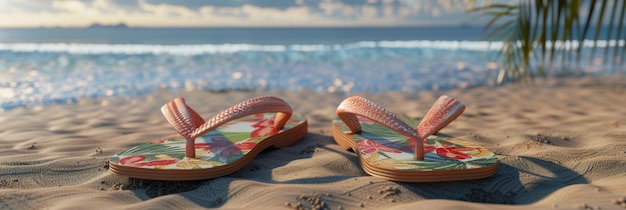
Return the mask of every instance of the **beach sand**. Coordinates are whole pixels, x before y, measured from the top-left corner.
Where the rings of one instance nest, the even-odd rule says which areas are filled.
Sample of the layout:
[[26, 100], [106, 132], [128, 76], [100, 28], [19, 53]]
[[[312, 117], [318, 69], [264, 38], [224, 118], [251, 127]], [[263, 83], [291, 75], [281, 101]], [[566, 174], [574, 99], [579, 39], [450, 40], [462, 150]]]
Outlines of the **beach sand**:
[[[127, 99], [81, 99], [74, 104], [16, 109], [0, 114], [0, 209], [186, 209], [205, 208], [248, 209], [311, 208], [317, 205], [330, 209], [586, 209], [624, 209], [626, 205], [622, 200], [626, 194], [626, 83], [623, 77], [604, 77], [539, 82], [535, 85], [511, 85], [494, 88], [487, 87], [441, 92], [390, 93], [379, 94], [353, 93], [370, 99], [397, 113], [403, 113], [416, 118], [422, 117], [438, 96], [444, 94], [457, 98], [467, 105], [465, 113], [441, 132], [480, 144], [498, 154], [499, 164], [497, 174], [489, 178], [478, 180], [431, 183], [400, 183], [369, 176], [361, 169], [356, 154], [343, 150], [333, 142], [330, 127], [337, 105], [349, 95], [328, 93], [320, 94], [307, 91], [290, 91], [214, 92], [196, 91], [176, 93], [159, 91], [151, 95]], [[294, 113], [306, 115], [309, 121], [309, 135], [293, 147], [265, 150], [247, 166], [228, 176], [203, 181], [173, 182], [132, 179], [111, 174], [107, 169], [107, 157], [136, 145], [176, 133], [161, 116], [160, 106], [178, 96], [185, 97], [190, 105], [206, 118], [238, 102], [260, 95], [272, 95], [284, 98], [294, 109]]]

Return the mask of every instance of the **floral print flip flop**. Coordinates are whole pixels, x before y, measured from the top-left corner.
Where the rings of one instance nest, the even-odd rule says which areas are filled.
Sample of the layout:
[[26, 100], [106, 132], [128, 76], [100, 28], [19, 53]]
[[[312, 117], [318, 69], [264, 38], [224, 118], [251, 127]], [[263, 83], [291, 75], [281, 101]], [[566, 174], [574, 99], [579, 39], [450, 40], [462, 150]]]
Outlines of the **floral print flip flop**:
[[213, 178], [233, 173], [248, 164], [255, 156], [268, 147], [274, 147], [281, 148], [290, 146], [296, 143], [307, 134], [307, 121], [304, 116], [292, 115], [292, 109], [286, 102], [279, 98], [270, 96], [263, 96], [244, 101], [220, 113], [207, 121], [203, 120], [197, 113], [186, 104], [184, 98], [177, 98], [164, 105], [161, 109], [166, 119], [179, 134], [178, 136], [155, 140], [149, 143], [138, 145], [127, 150], [114, 155], [109, 160], [109, 168], [112, 173], [128, 177], [159, 180], [196, 180]]
[[347, 149], [351, 149], [357, 153], [364, 171], [371, 175], [395, 181], [410, 182], [429, 182], [463, 180], [486, 178], [495, 174], [497, 167], [497, 158], [494, 153], [476, 144], [460, 139], [437, 135], [437, 132], [454, 120], [464, 111], [465, 107], [462, 103], [448, 96], [441, 96], [421, 121], [414, 120], [407, 117], [399, 117], [377, 104], [367, 99], [358, 96], [354, 96], [344, 100], [337, 109], [337, 117], [332, 124], [333, 137], [338, 144]]

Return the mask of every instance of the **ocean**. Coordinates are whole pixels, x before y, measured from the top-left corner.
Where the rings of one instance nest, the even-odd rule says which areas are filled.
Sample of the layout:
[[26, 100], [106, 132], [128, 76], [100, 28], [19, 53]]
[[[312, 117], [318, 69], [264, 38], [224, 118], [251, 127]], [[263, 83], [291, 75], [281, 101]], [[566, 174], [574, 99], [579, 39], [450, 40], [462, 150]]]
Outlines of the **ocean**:
[[[159, 89], [174, 91], [204, 90], [213, 91], [248, 90], [310, 90], [314, 92], [349, 93], [367, 92], [380, 93], [394, 91], [406, 92], [428, 90], [444, 90], [492, 85], [501, 63], [497, 59], [501, 42], [490, 43], [482, 39], [483, 29], [476, 27], [386, 28], [131, 28], [100, 27], [94, 28], [0, 29], [0, 112], [20, 107], [46, 106], [54, 104], [75, 103], [79, 98], [134, 97], [152, 93]], [[601, 65], [591, 59], [582, 62], [588, 75], [613, 74], [618, 71]]]

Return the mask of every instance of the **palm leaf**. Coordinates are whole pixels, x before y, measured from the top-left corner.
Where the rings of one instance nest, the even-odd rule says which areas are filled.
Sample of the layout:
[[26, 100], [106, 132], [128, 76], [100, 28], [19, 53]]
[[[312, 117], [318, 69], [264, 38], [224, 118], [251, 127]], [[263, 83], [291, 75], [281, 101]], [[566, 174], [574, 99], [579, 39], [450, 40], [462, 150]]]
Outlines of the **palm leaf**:
[[[618, 2], [616, 1], [614, 5], [612, 5], [611, 15], [609, 19], [610, 22], [609, 25], [613, 25], [614, 24], [615, 16], [617, 12], [617, 6]], [[607, 63], [607, 59], [609, 58], [609, 49], [611, 49], [607, 46], [604, 51], [603, 58], [603, 62], [606, 63]], [[612, 31], [613, 28], [611, 26], [608, 30], [607, 37], [606, 35], [607, 44], [610, 44]]]
[[[585, 39], [592, 39], [594, 43], [590, 58], [593, 59], [604, 24], [608, 22], [608, 32], [606, 40], [616, 43], [604, 49], [603, 60], [605, 64], [610, 55], [609, 47], [613, 47], [613, 61], [619, 60], [618, 69], [623, 65], [626, 45], [620, 45], [620, 41], [624, 39], [623, 32], [626, 9], [626, 2], [622, 1], [592, 0], [587, 1], [575, 0], [521, 0], [511, 3], [478, 3], [478, 1], [471, 1], [476, 6], [468, 11], [473, 12], [479, 12], [486, 16], [491, 16], [485, 27], [486, 37], [492, 41], [504, 41], [498, 56], [503, 61], [502, 66], [495, 81], [500, 84], [510, 81], [533, 81], [536, 76], [547, 77], [553, 69], [553, 65], [560, 64], [561, 74], [569, 72], [571, 62], [576, 61], [574, 68], [580, 70], [580, 63]], [[611, 7], [610, 16], [606, 15]], [[617, 34], [612, 38], [614, 30]], [[594, 28], [593, 34], [588, 33]]]
[[[617, 59], [619, 56], [619, 52], [618, 54], [619, 46], [619, 41], [624, 39], [621, 39], [621, 35], [622, 29], [624, 25], [624, 22], [626, 10], [626, 2], [622, 1], [621, 14], [619, 18], [616, 18], [620, 21], [619, 22], [617, 26], [617, 34], [615, 38], [615, 42], [616, 44], [614, 50], [614, 55]], [[626, 49], [626, 44], [625, 42], [621, 55], [620, 63], [619, 64], [620, 66], [623, 65], [624, 60], [624, 56], [626, 53], [624, 53], [624, 49]]]
[[602, 25], [602, 22], [604, 18], [604, 10], [606, 9], [607, 1], [608, 0], [603, 0], [602, 3], [600, 11], [598, 14], [597, 23], [595, 28], [594, 41], [593, 50], [592, 48], [590, 59], [594, 60], [594, 56], [597, 45], [597, 41], [599, 37], [600, 30]]

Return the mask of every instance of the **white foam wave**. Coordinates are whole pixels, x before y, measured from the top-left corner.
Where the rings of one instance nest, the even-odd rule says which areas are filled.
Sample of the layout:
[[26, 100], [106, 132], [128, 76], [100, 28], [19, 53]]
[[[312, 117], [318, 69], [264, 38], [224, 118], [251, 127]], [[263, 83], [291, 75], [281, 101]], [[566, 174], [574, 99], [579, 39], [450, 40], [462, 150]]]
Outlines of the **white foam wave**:
[[[365, 41], [347, 44], [323, 45], [324, 44], [292, 45], [265, 45], [243, 44], [208, 44], [186, 45], [155, 45], [133, 44], [93, 44], [71, 43], [0, 43], [0, 51], [25, 52], [40, 52], [59, 53], [82, 54], [162, 54], [185, 55], [194, 55], [224, 53], [230, 53], [250, 51], [275, 52], [294, 51], [318, 51], [341, 50], [363, 48], [409, 48], [430, 49], [453, 50], [481, 51], [498, 50], [503, 46], [503, 42], [473, 41], [439, 41], [416, 40], [412, 41]], [[625, 40], [619, 40], [619, 42], [603, 40], [599, 40], [595, 44], [599, 47], [625, 46]], [[577, 47], [578, 41], [572, 41], [570, 42], [557, 42], [556, 46]], [[584, 40], [583, 47], [590, 47], [594, 46], [594, 40]]]

